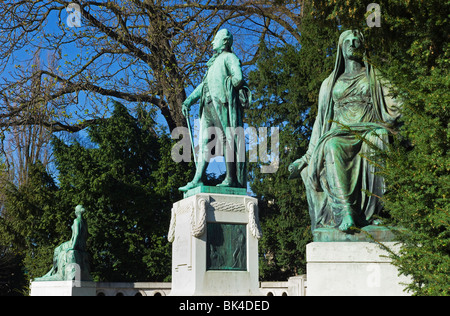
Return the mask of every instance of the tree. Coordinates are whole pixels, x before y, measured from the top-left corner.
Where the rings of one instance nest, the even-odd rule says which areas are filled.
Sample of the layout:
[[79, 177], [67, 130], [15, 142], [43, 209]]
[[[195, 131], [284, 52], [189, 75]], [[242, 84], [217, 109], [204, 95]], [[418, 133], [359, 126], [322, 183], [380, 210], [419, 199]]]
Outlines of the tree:
[[249, 124], [253, 126], [280, 127], [280, 168], [275, 174], [262, 174], [258, 165], [251, 165], [251, 188], [260, 201], [260, 213], [263, 232], [263, 237], [260, 243], [260, 250], [264, 258], [261, 263], [261, 276], [267, 280], [278, 280], [306, 272], [306, 244], [311, 241], [310, 222], [304, 186], [300, 180], [289, 180], [288, 165], [306, 152], [312, 127], [317, 111], [317, 101], [321, 83], [329, 74], [333, 66], [333, 48], [336, 44], [335, 40], [339, 35], [336, 23], [328, 23], [326, 27], [318, 28], [316, 18], [311, 15], [311, 7], [306, 7], [303, 11], [305, 15], [300, 26], [302, 30], [299, 43], [282, 47], [269, 47], [262, 41], [256, 70], [250, 73], [249, 81], [256, 100], [251, 109], [247, 111]]
[[[46, 168], [51, 160], [51, 154], [49, 149], [51, 136], [52, 132], [50, 126], [46, 125], [51, 116], [55, 116], [48, 104], [37, 101], [29, 104], [28, 108], [20, 116], [20, 122], [15, 122], [18, 124], [5, 124], [0, 130], [1, 143], [0, 144], [8, 176], [4, 180], [8, 181], [10, 180], [20, 186], [28, 181], [28, 167], [40, 161]], [[32, 100], [38, 100], [42, 91], [51, 90], [50, 85], [43, 87], [36, 77], [31, 81], [29, 86], [20, 86], [21, 94], [26, 95]], [[40, 50], [34, 56], [33, 63], [35, 66], [31, 71], [35, 73], [36, 69], [40, 69], [41, 63]], [[50, 64], [55, 61], [50, 58], [47, 60]], [[10, 105], [14, 108], [16, 106]]]
[[[245, 63], [250, 65], [258, 53], [249, 37], [270, 38], [280, 41], [286, 41], [285, 35], [298, 37], [298, 31], [295, 27], [300, 20], [301, 7], [295, 0], [275, 3], [266, 0], [256, 1], [196, 1], [192, 2], [148, 0], [102, 1], [53, 1], [41, 0], [16, 2], [7, 0], [2, 4], [0, 34], [0, 59], [5, 66], [1, 69], [4, 74], [1, 90], [0, 126], [6, 127], [19, 124], [32, 124], [21, 120], [34, 102], [51, 103], [54, 112], [60, 114], [41, 123], [55, 131], [77, 131], [85, 128], [94, 120], [108, 116], [108, 106], [105, 96], [158, 109], [164, 118], [170, 131], [176, 127], [186, 125], [180, 106], [186, 97], [186, 89], [196, 85], [204, 73], [206, 62], [212, 53], [209, 43], [218, 29], [224, 26], [230, 27], [237, 37], [245, 35], [245, 40], [235, 41]], [[53, 52], [59, 65], [53, 69], [44, 65], [39, 69], [31, 62], [15, 63], [15, 70], [10, 67], [20, 53], [22, 60], [30, 51]], [[30, 98], [20, 91], [32, 81], [36, 87], [52, 87], [48, 90], [42, 90], [38, 98]], [[79, 19], [76, 26], [70, 22], [72, 18]]]
[[17, 296], [21, 294], [20, 289], [24, 289], [26, 287], [27, 283], [23, 275], [22, 266], [22, 259], [20, 256], [16, 255], [9, 250], [8, 247], [0, 246], [0, 296]]
[[167, 135], [154, 135], [151, 121], [145, 111], [141, 111], [137, 118], [132, 117], [122, 104], [115, 103], [112, 117], [89, 127], [90, 144], [83, 146], [78, 142], [68, 144], [55, 137], [52, 142], [59, 175], [57, 185], [40, 164], [30, 167], [29, 182], [17, 188], [13, 183], [7, 192], [6, 206], [0, 222], [1, 244], [12, 245], [14, 253], [25, 255], [23, 265], [28, 278], [42, 276], [50, 267], [54, 248], [70, 238], [70, 227], [74, 217], [74, 207], [78, 204], [83, 204], [87, 210], [86, 216], [89, 227], [88, 249], [92, 257], [93, 274], [96, 280], [108, 281], [165, 280], [170, 274], [170, 248], [166, 235], [170, 219], [170, 209], [174, 201], [182, 198], [177, 188], [187, 181], [192, 171], [184, 164], [177, 164], [170, 159], [172, 142]]
[[[303, 43], [297, 54], [310, 50], [311, 56], [305, 55], [303, 59], [296, 59], [295, 49], [271, 50], [268, 58], [263, 55], [258, 64], [259, 77], [250, 77], [255, 90], [269, 97], [258, 110], [261, 117], [268, 117], [270, 123], [287, 121], [287, 126], [310, 126], [315, 116], [315, 102], [319, 90], [317, 84], [331, 69], [319, 61], [327, 58], [319, 53], [332, 57], [337, 38], [334, 34], [338, 23], [341, 29], [359, 28], [364, 33], [370, 62], [391, 82], [394, 94], [403, 100], [402, 118], [403, 126], [393, 137], [394, 142], [388, 151], [380, 153], [376, 161], [382, 169], [381, 173], [385, 178], [388, 190], [383, 199], [385, 206], [386, 224], [399, 227], [397, 238], [403, 245], [400, 254], [393, 254], [393, 262], [403, 274], [409, 275], [414, 281], [406, 288], [419, 295], [448, 294], [449, 274], [449, 213], [447, 195], [449, 186], [448, 171], [449, 123], [448, 96], [448, 31], [441, 28], [447, 20], [448, 4], [441, 1], [420, 2], [416, 1], [377, 1], [381, 9], [381, 27], [370, 27], [367, 22], [369, 14], [366, 1], [311, 1], [310, 18], [309, 22], [311, 34], [317, 32], [325, 36], [311, 36], [316, 42]], [[272, 222], [266, 218], [272, 216], [274, 222], [283, 222], [279, 207], [283, 204], [283, 199], [273, 199], [273, 191], [281, 191], [282, 183], [274, 181], [278, 175], [259, 176], [254, 170], [255, 179], [252, 188], [263, 199], [262, 222], [267, 225]], [[292, 110], [298, 113], [308, 114], [311, 121], [296, 125], [288, 109], [294, 102], [292, 91], [297, 91], [300, 98], [310, 96], [311, 104]], [[260, 243], [278, 255], [284, 251], [280, 229], [275, 225], [265, 228], [271, 238]], [[318, 71], [310, 72], [307, 81], [310, 89], [290, 88], [288, 83], [295, 82], [296, 75], [312, 66], [318, 66]], [[296, 144], [295, 139], [307, 142], [308, 132], [308, 128], [299, 131], [289, 130], [296, 135], [289, 143]], [[297, 143], [294, 158], [301, 156], [306, 148], [305, 144]], [[310, 34], [302, 27], [301, 40], [306, 41]], [[294, 72], [292, 65], [283, 60], [295, 60], [292, 64], [301, 65]], [[255, 111], [251, 119], [259, 118]], [[282, 160], [292, 161], [291, 157], [285, 159], [282, 153]], [[286, 193], [286, 201], [293, 197]], [[292, 216], [288, 216], [287, 224], [292, 220]], [[313, 56], [317, 44], [317, 55]], [[301, 196], [301, 190], [296, 195]]]
[[10, 182], [4, 192], [6, 197], [5, 205], [0, 218], [0, 244], [5, 246], [9, 254], [23, 259], [16, 262], [16, 269], [23, 269], [24, 276], [27, 280], [44, 275], [51, 265], [53, 254], [53, 249], [65, 239], [69, 240], [70, 220], [71, 210], [65, 206], [58, 197], [58, 189], [54, 181], [47, 173], [43, 165], [38, 162], [28, 168], [28, 181], [20, 186]]
[[94, 148], [86, 148], [77, 143], [68, 146], [58, 139], [54, 140], [55, 157], [60, 174], [59, 178], [61, 191], [73, 205], [81, 203], [88, 209], [87, 216], [90, 233], [89, 249], [93, 258], [94, 275], [99, 279], [110, 281], [162, 280], [170, 274], [170, 247], [165, 236], [170, 218], [170, 210], [173, 203], [182, 197], [177, 189], [187, 178], [189, 171], [185, 165], [170, 161], [171, 140], [166, 136], [157, 137], [153, 133], [145, 112], [141, 112], [138, 119], [131, 116], [123, 105], [115, 103], [112, 118], [89, 127], [89, 135]]
[[[235, 48], [246, 66], [252, 65], [259, 53], [257, 42], [264, 39], [273, 47], [281, 43], [286, 44], [299, 37], [300, 23], [303, 16], [303, 2], [291, 1], [200, 1], [196, 2], [126, 1], [80, 2], [79, 1], [5, 1], [0, 12], [3, 23], [0, 27], [0, 57], [2, 64], [0, 127], [7, 133], [8, 128], [25, 125], [44, 127], [51, 133], [62, 131], [76, 132], [91, 125], [103, 124], [110, 111], [105, 96], [121, 99], [144, 108], [158, 109], [164, 117], [170, 130], [186, 123], [181, 115], [181, 103], [185, 97], [185, 90], [201, 78], [210, 52], [209, 41], [220, 27], [230, 28], [235, 36]], [[67, 23], [65, 11], [71, 3], [79, 4], [82, 28], [72, 28]], [[52, 51], [54, 63], [41, 64], [23, 59], [33, 51], [43, 54]], [[73, 186], [67, 185], [67, 192], [61, 189], [68, 215], [71, 203], [77, 201], [68, 192], [76, 192]], [[39, 119], [33, 114], [37, 104], [40, 109], [49, 109], [48, 114]], [[160, 187], [156, 190], [167, 192], [174, 189], [175, 181], [168, 188], [158, 179]], [[31, 98], [27, 93], [27, 87], [34, 87], [35, 92]], [[160, 164], [165, 162], [170, 171], [176, 169], [163, 158]], [[162, 170], [157, 171], [161, 175], [172, 174]], [[171, 196], [176, 196], [178, 192], [170, 192]], [[22, 61], [17, 63], [18, 55]]]

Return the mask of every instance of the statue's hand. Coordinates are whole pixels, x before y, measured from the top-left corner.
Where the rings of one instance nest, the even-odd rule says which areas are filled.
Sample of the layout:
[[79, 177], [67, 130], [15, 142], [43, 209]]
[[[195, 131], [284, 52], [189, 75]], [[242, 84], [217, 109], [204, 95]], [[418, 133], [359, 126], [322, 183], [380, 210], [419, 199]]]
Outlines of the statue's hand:
[[191, 106], [190, 102], [187, 101], [189, 100], [185, 100], [182, 105], [182, 111], [183, 115], [187, 118], [189, 114], [189, 111]]
[[290, 164], [288, 169], [290, 173], [291, 174], [289, 178], [292, 179], [299, 178], [301, 172], [307, 165], [306, 159], [304, 159], [303, 157], [299, 159]]

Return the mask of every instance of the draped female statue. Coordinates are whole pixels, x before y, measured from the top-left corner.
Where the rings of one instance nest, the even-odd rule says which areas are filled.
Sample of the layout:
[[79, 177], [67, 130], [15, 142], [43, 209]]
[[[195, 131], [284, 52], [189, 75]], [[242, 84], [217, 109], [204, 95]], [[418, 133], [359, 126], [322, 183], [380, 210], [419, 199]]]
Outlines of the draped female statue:
[[82, 205], [78, 205], [75, 209], [76, 218], [74, 220], [72, 227], [72, 236], [70, 240], [60, 245], [54, 250], [53, 265], [51, 269], [47, 274], [40, 278], [35, 279], [35, 281], [68, 281], [72, 280], [81, 281], [91, 281], [89, 261], [86, 245], [88, 234], [88, 228], [87, 223], [83, 216], [85, 210]]
[[352, 227], [362, 227], [373, 224], [374, 217], [382, 208], [380, 198], [384, 192], [384, 182], [382, 177], [376, 173], [377, 169], [367, 158], [374, 153], [374, 146], [384, 150], [388, 141], [388, 132], [395, 125], [399, 115], [399, 102], [389, 95], [389, 85], [375, 68], [367, 63], [362, 34], [356, 30], [347, 30], [340, 35], [334, 72], [322, 83], [319, 96], [318, 114], [314, 124], [307, 153], [289, 166], [290, 178], [301, 177], [305, 184], [313, 232], [317, 227], [336, 228], [345, 232]]

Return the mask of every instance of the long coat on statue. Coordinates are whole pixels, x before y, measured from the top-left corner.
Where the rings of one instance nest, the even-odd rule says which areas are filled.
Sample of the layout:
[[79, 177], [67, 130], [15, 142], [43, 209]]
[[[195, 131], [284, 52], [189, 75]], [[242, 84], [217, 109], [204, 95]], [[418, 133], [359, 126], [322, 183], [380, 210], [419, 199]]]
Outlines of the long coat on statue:
[[[245, 139], [243, 131], [243, 123], [244, 107], [248, 107], [251, 102], [251, 93], [244, 81], [241, 66], [241, 62], [237, 56], [231, 52], [225, 51], [219, 54], [215, 54], [208, 63], [208, 70], [202, 82], [189, 97], [190, 101], [194, 102], [200, 98], [200, 110], [199, 110], [201, 125], [213, 125], [221, 128], [229, 145], [234, 145], [235, 150], [233, 159], [236, 164], [236, 177], [240, 187], [247, 187], [245, 153]], [[212, 107], [206, 110], [212, 112], [213, 122], [206, 122], [205, 107]], [[205, 146], [208, 137], [204, 134], [200, 136], [200, 143], [201, 149]], [[201, 129], [201, 133], [206, 133], [206, 129]], [[207, 120], [211, 120], [210, 116]]]

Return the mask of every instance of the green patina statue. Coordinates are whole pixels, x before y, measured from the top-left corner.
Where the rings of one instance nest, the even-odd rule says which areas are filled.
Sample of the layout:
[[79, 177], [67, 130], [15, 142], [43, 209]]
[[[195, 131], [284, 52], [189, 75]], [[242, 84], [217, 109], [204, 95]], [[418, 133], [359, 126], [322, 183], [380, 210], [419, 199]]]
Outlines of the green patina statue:
[[335, 69], [323, 83], [320, 90], [317, 119], [314, 124], [307, 153], [289, 166], [290, 178], [302, 178], [306, 188], [313, 233], [318, 228], [336, 228], [343, 232], [348, 232], [355, 227], [360, 228], [376, 224], [374, 217], [382, 208], [380, 198], [384, 192], [384, 182], [382, 177], [376, 173], [377, 169], [367, 158], [374, 153], [374, 146], [384, 150], [388, 141], [388, 132], [395, 124], [399, 116], [399, 103], [389, 95], [389, 85], [367, 61], [363, 43], [363, 36], [359, 31], [349, 30], [342, 33], [339, 40]]
[[251, 101], [251, 94], [243, 79], [240, 59], [232, 52], [233, 36], [227, 29], [221, 29], [216, 35], [212, 43], [215, 54], [207, 63], [208, 69], [202, 82], [184, 102], [182, 112], [189, 121], [189, 108], [200, 99], [200, 106], [199, 111], [200, 117], [199, 154], [194, 179], [184, 187], [179, 188], [180, 191], [186, 191], [202, 185], [211, 154], [208, 143], [211, 138], [211, 127], [219, 131], [217, 136], [221, 148], [214, 149], [223, 149], [226, 166], [226, 179], [217, 186], [237, 188], [246, 188], [246, 174], [245, 141], [243, 130], [243, 110]]
[[53, 266], [47, 274], [40, 278], [37, 278], [33, 281], [68, 281], [72, 280], [79, 281], [91, 281], [89, 259], [86, 247], [86, 243], [88, 235], [88, 227], [86, 221], [83, 217], [85, 210], [82, 205], [78, 205], [75, 209], [76, 218], [75, 219], [72, 226], [72, 236], [70, 240], [57, 247], [54, 251], [53, 262]]

